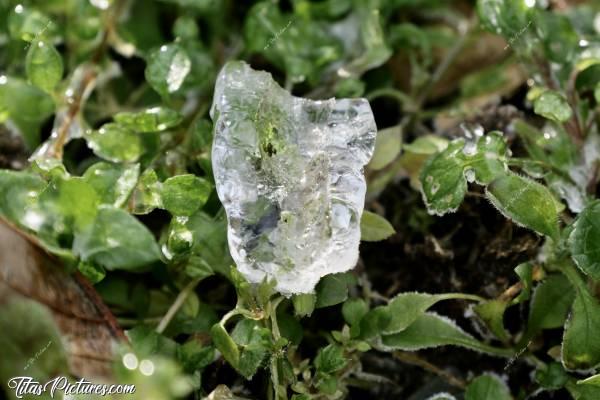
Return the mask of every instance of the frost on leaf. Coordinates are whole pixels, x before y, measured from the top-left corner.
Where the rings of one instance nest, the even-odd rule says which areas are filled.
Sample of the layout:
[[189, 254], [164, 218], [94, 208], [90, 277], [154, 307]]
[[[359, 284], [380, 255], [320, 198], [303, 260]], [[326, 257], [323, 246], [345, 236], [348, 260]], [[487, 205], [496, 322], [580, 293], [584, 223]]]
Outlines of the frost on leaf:
[[350, 270], [357, 262], [360, 237], [360, 223], [366, 188], [362, 169], [372, 156], [376, 133], [376, 125], [368, 102], [363, 99], [312, 101], [292, 96], [278, 85], [268, 73], [255, 71], [243, 62], [231, 62], [225, 66], [218, 77], [211, 114], [215, 124], [215, 134], [212, 156], [217, 192], [228, 214], [228, 239], [231, 254], [242, 274], [251, 282], [261, 282], [265, 277], [277, 280], [277, 289], [285, 295], [312, 292], [321, 276]]

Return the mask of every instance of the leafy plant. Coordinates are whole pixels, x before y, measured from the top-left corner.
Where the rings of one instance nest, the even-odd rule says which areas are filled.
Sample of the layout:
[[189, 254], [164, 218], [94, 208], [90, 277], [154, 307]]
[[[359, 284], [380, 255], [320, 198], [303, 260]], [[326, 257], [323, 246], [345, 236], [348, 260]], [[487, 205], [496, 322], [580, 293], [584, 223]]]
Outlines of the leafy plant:
[[[433, 0], [308, 0], [239, 2], [195, 0], [83, 0], [43, 2], [0, 0], [0, 195], [0, 221], [35, 241], [69, 273], [83, 275], [93, 286], [129, 339], [116, 353], [111, 380], [137, 384], [136, 398], [170, 399], [197, 396], [210, 399], [255, 398], [306, 400], [351, 398], [482, 399], [522, 399], [542, 392], [582, 400], [600, 399], [600, 307], [597, 288], [600, 277], [600, 162], [600, 5], [590, 1], [483, 0], [452, 2]], [[276, 282], [248, 283], [235, 267], [227, 248], [226, 217], [216, 195], [211, 159], [214, 126], [209, 114], [217, 72], [228, 60], [243, 59], [257, 69], [268, 70], [289, 92], [305, 98], [367, 97], [379, 126], [374, 156], [364, 171], [368, 182], [366, 207], [361, 220], [361, 261], [354, 271], [322, 277], [314, 293], [285, 297], [273, 290]], [[31, 347], [59, 341], [60, 329], [36, 298], [4, 302], [0, 274], [0, 321], [10, 334], [3, 343], [15, 364], [29, 361], [23, 332], [36, 325]], [[29, 372], [38, 380], [64, 372], [69, 353], [55, 345]], [[0, 362], [2, 382], [22, 373]], [[278, 121], [267, 116], [259, 121], [272, 131]]]

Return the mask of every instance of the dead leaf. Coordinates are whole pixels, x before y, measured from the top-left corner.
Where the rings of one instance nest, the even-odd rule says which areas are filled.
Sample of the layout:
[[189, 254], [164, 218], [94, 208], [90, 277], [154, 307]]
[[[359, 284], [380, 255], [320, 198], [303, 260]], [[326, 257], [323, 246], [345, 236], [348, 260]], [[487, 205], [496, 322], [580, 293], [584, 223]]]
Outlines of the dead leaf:
[[[21, 231], [0, 217], [0, 307], [16, 299], [27, 299], [35, 301], [49, 310], [61, 335], [62, 343], [67, 355], [69, 370], [73, 376], [110, 380], [115, 345], [119, 342], [127, 342], [126, 338], [113, 316], [89, 282], [80, 273], [69, 274], [55, 257], [45, 252], [37, 243], [36, 239]], [[30, 349], [34, 354], [38, 349]]]

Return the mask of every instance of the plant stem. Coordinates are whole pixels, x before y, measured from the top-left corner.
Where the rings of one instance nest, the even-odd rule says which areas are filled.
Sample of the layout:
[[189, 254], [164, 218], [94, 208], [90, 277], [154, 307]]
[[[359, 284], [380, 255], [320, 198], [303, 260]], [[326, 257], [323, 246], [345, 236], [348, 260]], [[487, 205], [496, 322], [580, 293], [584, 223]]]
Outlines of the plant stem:
[[404, 363], [417, 366], [423, 369], [441, 377], [449, 384], [464, 390], [466, 386], [466, 382], [462, 379], [457, 377], [433, 364], [422, 358], [415, 353], [402, 351], [397, 351], [393, 353], [393, 357]]
[[162, 318], [160, 317], [151, 317], [147, 318], [139, 318], [141, 319], [133, 318], [117, 318], [117, 321], [121, 327], [128, 326], [133, 326], [140, 323], [145, 324], [155, 324], [160, 323], [160, 322]]
[[373, 91], [365, 96], [367, 100], [372, 101], [377, 98], [382, 97], [390, 97], [395, 99], [403, 105], [403, 107], [412, 107], [413, 101], [410, 96], [403, 92], [394, 88], [381, 88]]
[[193, 291], [198, 284], [203, 278], [196, 278], [189, 283], [179, 294], [165, 315], [160, 322], [156, 329], [156, 333], [162, 333], [166, 328], [174, 316], [184, 303], [187, 298]]
[[[273, 387], [274, 395], [275, 400], [287, 399], [286, 393], [281, 391], [281, 386], [279, 382], [278, 366], [277, 363], [278, 354], [272, 354], [270, 362], [271, 382]], [[278, 298], [269, 302], [268, 308], [271, 326], [271, 330], [275, 341], [279, 340], [281, 337], [277, 321], [276, 312], [278, 306], [284, 298], [279, 296]]]
[[449, 51], [443, 60], [438, 66], [432, 75], [430, 80], [420, 93], [416, 100], [416, 109], [421, 109], [433, 89], [464, 47], [470, 35], [471, 30], [474, 25], [473, 21], [469, 21], [469, 26], [464, 33], [460, 37], [453, 47]]
[[587, 293], [589, 294], [586, 282], [585, 281], [580, 274], [573, 264], [569, 260], [565, 260], [561, 265], [561, 270], [575, 288], [577, 292], [582, 293]]
[[484, 302], [488, 300], [478, 295], [465, 294], [463, 293], [446, 293], [444, 294], [436, 295], [436, 297], [440, 297], [442, 300], [457, 299], [470, 300], [480, 302]]

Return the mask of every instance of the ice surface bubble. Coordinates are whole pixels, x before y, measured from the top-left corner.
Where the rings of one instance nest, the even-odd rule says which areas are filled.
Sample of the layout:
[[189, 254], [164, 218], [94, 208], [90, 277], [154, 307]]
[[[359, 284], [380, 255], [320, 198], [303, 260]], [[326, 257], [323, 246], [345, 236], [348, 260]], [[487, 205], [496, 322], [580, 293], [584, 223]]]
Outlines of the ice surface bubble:
[[349, 99], [312, 101], [292, 96], [278, 85], [268, 73], [253, 70], [244, 62], [230, 62], [222, 69], [217, 80], [211, 114], [215, 128], [212, 159], [217, 191], [228, 215], [228, 241], [231, 254], [240, 272], [251, 282], [259, 282], [265, 278], [277, 280], [277, 290], [286, 295], [312, 292], [317, 282], [324, 275], [346, 271], [354, 267], [357, 261], [360, 236], [360, 220], [364, 204], [366, 185], [362, 169], [372, 156], [376, 133], [376, 125], [368, 102], [364, 99]]

